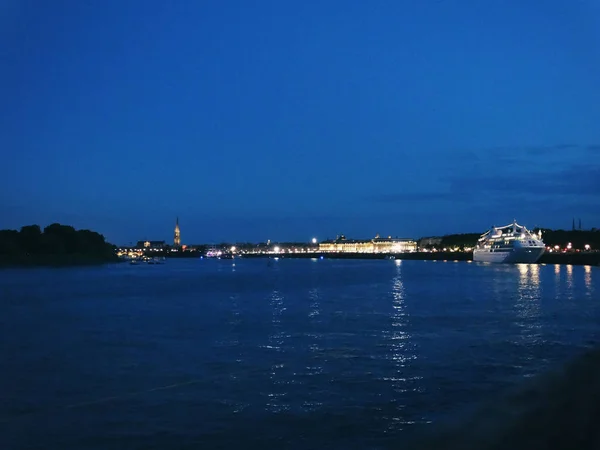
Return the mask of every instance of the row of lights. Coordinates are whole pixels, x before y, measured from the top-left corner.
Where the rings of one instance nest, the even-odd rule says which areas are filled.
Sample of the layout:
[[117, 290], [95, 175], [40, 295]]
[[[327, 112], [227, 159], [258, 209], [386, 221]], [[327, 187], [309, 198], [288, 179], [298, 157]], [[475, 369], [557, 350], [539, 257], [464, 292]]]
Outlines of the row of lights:
[[[282, 249], [278, 246], [276, 246], [273, 248], [273, 252], [275, 253], [279, 253], [281, 250]], [[236, 246], [232, 246], [230, 249], [230, 251], [231, 253], [235, 253], [237, 249]], [[317, 244], [318, 242], [317, 238], [312, 238], [311, 242], [313, 243], [311, 244]], [[270, 243], [270, 240], [267, 242]], [[290, 251], [292, 250], [287, 250]]]
[[[560, 251], [560, 247], [559, 245], [555, 245], [553, 249], [549, 247], [546, 248], [551, 252], [554, 250], [555, 251]], [[573, 249], [572, 243], [568, 243], [564, 251], [568, 251]], [[589, 244], [585, 244], [584, 246], [584, 250], [586, 251], [590, 251], [591, 250], [591, 246]]]

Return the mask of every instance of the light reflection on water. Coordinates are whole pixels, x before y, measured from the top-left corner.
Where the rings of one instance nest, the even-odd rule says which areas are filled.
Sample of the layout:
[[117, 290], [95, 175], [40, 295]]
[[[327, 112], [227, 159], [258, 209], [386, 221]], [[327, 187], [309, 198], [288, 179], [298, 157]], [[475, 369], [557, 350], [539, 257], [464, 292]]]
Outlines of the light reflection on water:
[[557, 297], [560, 295], [561, 283], [560, 284], [561, 278], [561, 267], [559, 264], [555, 264], [554, 267], [554, 296]]
[[518, 264], [519, 278], [518, 292], [515, 310], [518, 319], [516, 323], [522, 330], [521, 337], [524, 343], [531, 344], [535, 343], [541, 336], [540, 303], [541, 299], [540, 290], [540, 266], [537, 264]]
[[592, 282], [592, 267], [588, 265], [587, 265], [585, 266], [584, 267], [584, 281], [586, 289], [586, 295], [590, 297], [593, 293]]
[[[306, 334], [310, 338], [309, 349], [311, 356], [309, 364], [305, 369], [307, 376], [313, 376], [323, 374], [323, 368], [321, 360], [321, 355], [323, 351], [322, 344], [322, 335], [314, 330], [318, 329], [321, 322], [321, 310], [319, 289], [313, 288], [308, 291], [309, 305], [308, 319], [313, 331]], [[319, 399], [318, 394], [314, 395], [307, 395], [301, 407], [306, 411], [313, 411], [318, 409], [324, 404]]]
[[284, 329], [282, 323], [282, 314], [286, 309], [284, 305], [284, 296], [277, 290], [273, 290], [270, 299], [270, 303], [272, 311], [272, 331], [269, 337], [269, 349], [272, 354], [271, 365], [269, 371], [269, 377], [272, 383], [271, 390], [267, 395], [268, 397], [266, 406], [268, 410], [276, 413], [284, 411], [289, 409], [289, 404], [286, 399], [287, 394], [285, 374], [286, 363], [285, 346], [287, 340], [289, 336]]
[[391, 290], [392, 298], [391, 329], [384, 332], [388, 342], [389, 359], [391, 360], [393, 367], [390, 374], [383, 379], [391, 385], [393, 392], [396, 412], [389, 423], [389, 429], [400, 430], [409, 425], [415, 422], [408, 420], [404, 411], [406, 407], [406, 395], [409, 391], [413, 392], [418, 390], [414, 383], [422, 377], [410, 377], [407, 370], [412, 361], [416, 359], [414, 344], [411, 340], [411, 336], [408, 330], [409, 317], [406, 305], [406, 294], [403, 279], [401, 260], [395, 260], [395, 275], [392, 279], [392, 286]]

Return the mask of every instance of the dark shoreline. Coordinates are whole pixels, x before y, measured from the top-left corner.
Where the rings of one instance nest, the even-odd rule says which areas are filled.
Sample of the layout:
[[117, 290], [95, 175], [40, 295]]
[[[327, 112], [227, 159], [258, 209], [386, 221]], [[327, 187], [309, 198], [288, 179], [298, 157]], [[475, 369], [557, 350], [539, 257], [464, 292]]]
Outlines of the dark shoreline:
[[[312, 253], [289, 253], [277, 255], [271, 254], [244, 254], [242, 258], [265, 258], [269, 257], [290, 258], [312, 258], [337, 259], [384, 259], [392, 257], [401, 260], [420, 260], [443, 261], [472, 261], [473, 256], [472, 252], [423, 252], [407, 253], [385, 254], [353, 253], [323, 253], [316, 252]], [[600, 252], [582, 253], [545, 253], [538, 262], [538, 264], [555, 264], [578, 265], [596, 265], [600, 264]]]
[[597, 418], [600, 411], [600, 348], [596, 347], [575, 356], [570, 360], [530, 379], [526, 379], [510, 388], [488, 398], [466, 417], [459, 415], [450, 423], [439, 423], [424, 436], [414, 436], [406, 448], [412, 450], [498, 450], [502, 449], [521, 450], [588, 450], [597, 449], [600, 442], [600, 432], [597, 426]]

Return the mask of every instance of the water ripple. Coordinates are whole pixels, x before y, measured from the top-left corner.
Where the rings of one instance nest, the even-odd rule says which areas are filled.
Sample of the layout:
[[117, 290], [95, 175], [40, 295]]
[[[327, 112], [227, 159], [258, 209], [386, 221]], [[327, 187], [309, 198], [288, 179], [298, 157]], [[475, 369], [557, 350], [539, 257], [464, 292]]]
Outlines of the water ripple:
[[444, 421], [486, 397], [567, 358], [597, 339], [600, 308], [596, 293], [600, 271], [592, 267], [541, 265], [506, 266], [408, 261], [309, 261], [281, 259], [270, 267], [263, 261], [239, 259], [234, 266], [214, 261], [173, 261], [145, 272], [126, 265], [105, 269], [0, 272], [0, 328], [3, 332], [3, 392], [0, 396], [0, 433], [6, 448], [81, 448], [96, 447], [239, 448], [239, 442], [250, 442], [258, 448], [402, 448], [402, 437], [416, 428], [428, 430], [432, 422]]

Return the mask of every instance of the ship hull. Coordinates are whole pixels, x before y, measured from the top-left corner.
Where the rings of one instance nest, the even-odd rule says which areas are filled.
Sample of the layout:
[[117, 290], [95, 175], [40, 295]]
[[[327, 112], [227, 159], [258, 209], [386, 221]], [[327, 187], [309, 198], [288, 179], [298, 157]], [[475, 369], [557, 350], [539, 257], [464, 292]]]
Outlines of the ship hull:
[[512, 249], [511, 251], [499, 252], [493, 252], [486, 250], [475, 249], [473, 253], [473, 261], [480, 262], [513, 264], [524, 263], [536, 263], [540, 258], [544, 252], [545, 248], [533, 247], [525, 248]]

